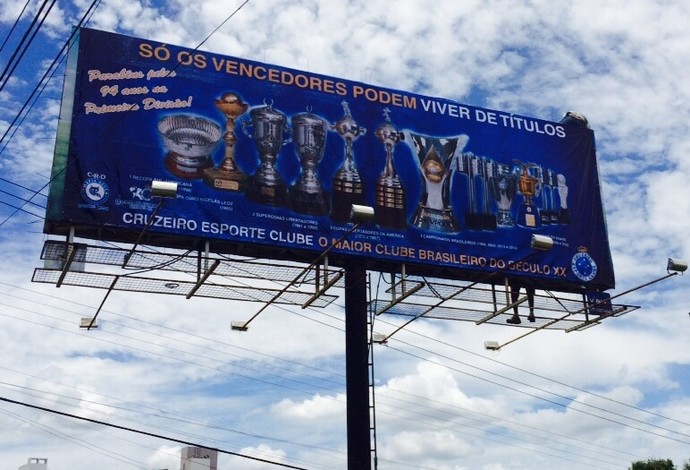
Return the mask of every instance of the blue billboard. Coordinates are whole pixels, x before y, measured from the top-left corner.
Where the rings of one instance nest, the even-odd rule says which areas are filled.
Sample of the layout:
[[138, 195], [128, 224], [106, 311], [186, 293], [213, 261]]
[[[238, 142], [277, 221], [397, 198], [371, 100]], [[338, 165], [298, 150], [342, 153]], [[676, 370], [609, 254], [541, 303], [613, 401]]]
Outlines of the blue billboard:
[[[349, 216], [352, 203], [374, 207], [374, 220], [343, 239], [332, 251], [333, 255], [363, 260], [380, 270], [393, 269], [403, 263], [423, 273], [462, 279], [514, 278], [568, 291], [597, 291], [614, 287], [614, 276], [600, 192], [593, 131], [589, 128], [465, 105], [452, 101], [157, 42], [82, 28], [70, 51], [45, 229], [46, 233], [65, 234], [72, 227], [78, 236], [130, 241], [145, 230], [148, 243], [192, 247], [199, 240], [209, 240], [220, 250], [302, 260], [315, 258], [351, 228]], [[151, 195], [151, 181], [177, 182], [177, 197], [162, 204]], [[552, 237], [555, 246], [547, 252], [533, 253], [529, 245], [533, 233]]]

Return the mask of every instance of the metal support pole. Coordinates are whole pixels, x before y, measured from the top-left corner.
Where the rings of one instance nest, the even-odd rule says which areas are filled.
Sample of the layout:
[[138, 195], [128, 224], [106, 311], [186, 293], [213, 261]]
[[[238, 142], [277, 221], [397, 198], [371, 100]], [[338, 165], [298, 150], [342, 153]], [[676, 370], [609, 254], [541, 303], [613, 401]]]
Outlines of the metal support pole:
[[368, 357], [368, 335], [366, 289], [366, 268], [361, 262], [351, 261], [345, 268], [345, 321], [346, 359], [347, 425], [348, 470], [371, 470], [371, 460], [369, 388]]

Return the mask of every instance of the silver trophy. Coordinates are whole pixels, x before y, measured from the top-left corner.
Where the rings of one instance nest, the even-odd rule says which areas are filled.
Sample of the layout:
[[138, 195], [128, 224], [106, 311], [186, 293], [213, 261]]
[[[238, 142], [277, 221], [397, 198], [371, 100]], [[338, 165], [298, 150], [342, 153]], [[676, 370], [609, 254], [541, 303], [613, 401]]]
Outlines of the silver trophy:
[[405, 130], [405, 140], [418, 158], [422, 187], [422, 192], [420, 200], [410, 222], [414, 226], [424, 230], [448, 233], [458, 232], [461, 228], [454, 215], [452, 210], [450, 194], [450, 185], [453, 173], [457, 170], [458, 154], [462, 155], [462, 151], [469, 138], [465, 135], [450, 137], [434, 137], [416, 134]]
[[334, 124], [334, 129], [344, 141], [344, 161], [336, 173], [332, 181], [331, 210], [331, 218], [336, 222], [344, 223], [350, 221], [350, 216], [352, 205], [366, 205], [365, 194], [365, 188], [355, 163], [353, 153], [353, 142], [358, 138], [366, 133], [366, 129], [360, 126], [353, 120], [347, 101], [342, 101], [344, 116]]
[[290, 137], [285, 114], [273, 108], [272, 104], [250, 109], [251, 123], [243, 121], [243, 130], [245, 134], [253, 138], [259, 153], [260, 165], [252, 177], [246, 192], [247, 198], [257, 203], [272, 206], [287, 206], [288, 202], [287, 195], [287, 187], [276, 166], [280, 150], [286, 144], [290, 142]]
[[490, 199], [489, 180], [495, 165], [493, 161], [485, 157], [477, 156], [470, 152], [462, 154], [463, 172], [467, 175], [468, 181], [468, 211], [465, 215], [465, 224], [468, 229], [477, 230], [496, 230], [496, 217], [490, 212]]
[[538, 196], [542, 187], [538, 172], [539, 165], [532, 163], [524, 163], [518, 160], [513, 160], [516, 165], [514, 170], [517, 183], [517, 191], [523, 198], [523, 202], [519, 207], [518, 211], [517, 224], [524, 227], [533, 228], [541, 227], [541, 219], [538, 206], [534, 202], [534, 198]]
[[309, 215], [324, 215], [328, 213], [328, 204], [324, 196], [322, 188], [317, 176], [317, 168], [323, 157], [328, 129], [331, 125], [322, 118], [313, 114], [309, 111], [295, 115], [291, 119], [292, 134], [296, 152], [301, 165], [301, 170], [298, 179], [289, 189], [289, 195], [290, 207], [296, 212]]
[[496, 163], [494, 169], [489, 181], [489, 186], [497, 209], [496, 218], [496, 222], [499, 227], [512, 227], [515, 223], [512, 214], [512, 206], [516, 191], [516, 180], [510, 166], [511, 165]]
[[550, 211], [550, 220], [551, 224], [559, 224], [559, 213], [558, 190], [558, 181], [556, 172], [550, 169], [546, 171], [548, 171], [548, 183], [550, 195], [551, 195], [549, 203]]
[[550, 225], [552, 222], [551, 214], [552, 212], [551, 208], [552, 198], [552, 187], [549, 172], [550, 170], [541, 166], [537, 166], [537, 174], [541, 181], [541, 203], [540, 216], [542, 225]]
[[393, 159], [394, 147], [400, 140], [404, 139], [404, 135], [393, 126], [389, 116], [390, 110], [386, 107], [383, 111], [386, 122], [378, 127], [375, 134], [383, 144], [386, 152], [386, 159], [384, 168], [377, 181], [376, 187], [375, 210], [375, 221], [380, 227], [398, 230], [402, 230], [407, 227], [405, 197], [405, 190], [395, 168]]
[[176, 115], [171, 115], [160, 120], [157, 127], [164, 145], [167, 151], [164, 161], [166, 167], [173, 175], [183, 179], [197, 179], [203, 177], [203, 171], [213, 165], [211, 155], [222, 137], [221, 128], [216, 124], [198, 116]]
[[558, 222], [565, 225], [570, 223], [570, 215], [567, 203], [568, 190], [568, 186], [566, 184], [566, 179], [564, 175], [560, 174], [556, 175], [557, 183], [557, 189], [559, 197], [560, 204], [559, 205], [560, 207], [558, 215]]

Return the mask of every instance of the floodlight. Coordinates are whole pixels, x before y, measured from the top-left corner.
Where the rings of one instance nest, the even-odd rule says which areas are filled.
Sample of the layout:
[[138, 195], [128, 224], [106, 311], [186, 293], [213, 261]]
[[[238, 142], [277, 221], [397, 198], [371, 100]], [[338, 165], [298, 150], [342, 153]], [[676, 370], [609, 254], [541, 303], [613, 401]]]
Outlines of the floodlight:
[[373, 219], [375, 214], [374, 211], [374, 207], [368, 206], [353, 204], [351, 210], [350, 215], [350, 219], [354, 222], [365, 222], [369, 221]]
[[375, 343], [382, 344], [386, 344], [388, 338], [384, 335], [379, 333], [373, 333], [372, 336], [372, 342]]
[[97, 328], [98, 328], [98, 325], [95, 317], [81, 317], [79, 327], [84, 329]]
[[485, 349], [493, 351], [496, 351], [500, 349], [500, 346], [498, 342], [496, 341], [485, 341], [484, 344]]
[[233, 321], [232, 323], [231, 321], [231, 329], [234, 331], [247, 331], [248, 327], [246, 322], [237, 321]]
[[152, 196], [164, 198], [176, 198], [178, 186], [176, 182], [161, 181], [157, 180], [153, 180], [151, 183], [151, 192]]
[[587, 118], [582, 114], [578, 112], [570, 111], [565, 114], [565, 115], [560, 122], [561, 124], [576, 125], [574, 126], [584, 127], [588, 128], [589, 126]]
[[530, 243], [531, 248], [544, 251], [552, 249], [554, 243], [552, 238], [548, 236], [543, 235], [533, 234], [531, 240], [531, 245]]
[[667, 267], [667, 271], [682, 272], [686, 271], [688, 267], [688, 263], [686, 261], [682, 260], [675, 259], [669, 258], [668, 260]]

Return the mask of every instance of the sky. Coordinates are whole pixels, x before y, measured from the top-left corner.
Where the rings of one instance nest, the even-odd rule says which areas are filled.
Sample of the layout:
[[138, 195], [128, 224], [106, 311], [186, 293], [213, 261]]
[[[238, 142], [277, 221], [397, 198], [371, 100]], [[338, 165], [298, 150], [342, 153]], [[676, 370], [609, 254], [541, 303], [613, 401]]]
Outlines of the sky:
[[[5, 0], [0, 5], [0, 65], [4, 71], [0, 84], [0, 297], [0, 398], [76, 415], [174, 439], [167, 440], [92, 423], [5, 401], [0, 403], [0, 467], [14, 470], [32, 458], [47, 458], [50, 470], [178, 469], [181, 441], [220, 448], [219, 470], [281, 468], [246, 456], [300, 468], [343, 469], [346, 465], [344, 291], [328, 308], [268, 307], [245, 332], [230, 331], [230, 322], [246, 320], [261, 307], [259, 303], [114, 292], [101, 307], [98, 330], [78, 329], [79, 320], [97, 312], [106, 291], [30, 282], [47, 237], [42, 232], [64, 74], [64, 59], [49, 69], [91, 4], [80, 0], [55, 3], [16, 68], [6, 71], [13, 53], [42, 3]], [[690, 62], [690, 7], [685, 1], [421, 1], [231, 0], [202, 2], [102, 0], [82, 24], [97, 29], [450, 100], [556, 122], [569, 110], [585, 114], [596, 136], [598, 166], [616, 282], [612, 296], [666, 275], [666, 259], [690, 259], [690, 82], [686, 79]], [[690, 329], [686, 277], [676, 276], [620, 297], [620, 302], [642, 308], [581, 332], [540, 331], [494, 352], [484, 349], [485, 340], [510, 341], [525, 330], [466, 322], [419, 319], [394, 335], [386, 345], [374, 345], [377, 453], [379, 469], [626, 469], [634, 461], [655, 458], [672, 459], [678, 468], [690, 459]], [[403, 323], [399, 318], [380, 316], [374, 330], [386, 336]]]

